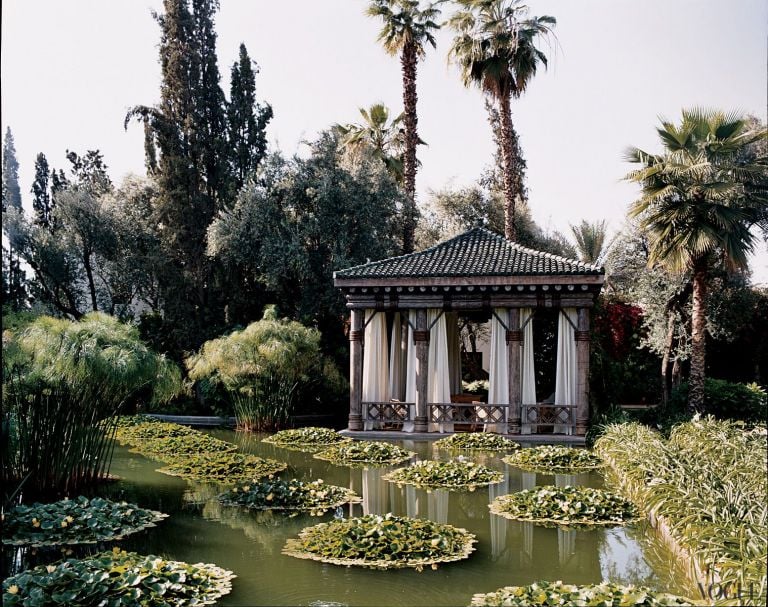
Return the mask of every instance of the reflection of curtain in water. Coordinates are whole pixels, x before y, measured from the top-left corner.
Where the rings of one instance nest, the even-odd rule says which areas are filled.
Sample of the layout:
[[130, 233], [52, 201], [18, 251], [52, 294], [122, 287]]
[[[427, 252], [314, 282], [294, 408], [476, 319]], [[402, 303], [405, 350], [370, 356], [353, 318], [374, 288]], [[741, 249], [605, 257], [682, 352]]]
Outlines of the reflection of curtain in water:
[[566, 565], [575, 551], [576, 530], [567, 530], [560, 528], [557, 529], [558, 539], [558, 548], [559, 562], [561, 566]]
[[[522, 404], [536, 404], [537, 402], [535, 379], [533, 329], [532, 308], [522, 308], [520, 311], [520, 322], [522, 327], [523, 337], [520, 362], [521, 366], [521, 398]], [[521, 428], [521, 434], [531, 434], [531, 425], [525, 423], [524, 416]]]
[[413, 518], [418, 517], [418, 501], [416, 495], [416, 488], [412, 485], [406, 485], [405, 489], [406, 499], [406, 512], [407, 516]]
[[462, 382], [461, 351], [460, 342], [460, 333], [458, 323], [458, 312], [445, 312], [446, 320], [446, 327], [448, 354], [450, 390], [451, 394], [459, 394], [463, 393]]
[[[506, 341], [506, 331], [499, 319], [504, 319], [507, 314], [507, 310], [503, 308], [495, 308], [491, 321], [490, 355], [489, 374], [489, 385], [488, 404], [509, 405], [509, 388], [508, 347]], [[507, 410], [503, 409], [505, 413], [502, 424], [485, 424], [485, 432], [506, 433]]]
[[[366, 325], [364, 333], [362, 402], [385, 402], [389, 400], [389, 369], [386, 318], [384, 313], [373, 310], [365, 310]], [[373, 429], [373, 423], [366, 421], [364, 425], [365, 430]]]
[[449, 492], [444, 489], [439, 489], [427, 494], [428, 510], [428, 518], [432, 521], [443, 524], [447, 523], [448, 513], [448, 508]]
[[[575, 333], [574, 329], [577, 321], [577, 313], [575, 308], [562, 308], [559, 316], [557, 350], [556, 375], [555, 405], [576, 405], [576, 398], [577, 367], [576, 354]], [[572, 434], [572, 425], [554, 425], [554, 433]]]
[[[362, 492], [360, 488], [362, 486], [361, 479], [361, 470], [358, 468], [350, 468], [350, 472], [349, 489], [357, 495], [362, 496]], [[349, 513], [349, 517], [357, 516], [356, 510], [360, 505], [357, 503], [351, 503], [348, 505]]]
[[[409, 310], [409, 323], [407, 333], [406, 365], [405, 384], [405, 401], [409, 403], [415, 403], [416, 397], [416, 352], [413, 329], [416, 321], [416, 310]], [[414, 432], [415, 404], [409, 405], [410, 421], [403, 424], [403, 432]]]
[[[570, 559], [575, 552], [576, 531], [572, 530], [565, 530], [558, 527], [558, 547], [559, 561], [560, 565], [565, 565]], [[570, 474], [555, 474], [555, 484], [557, 487], [576, 486], [576, 475]]]
[[364, 514], [386, 514], [388, 511], [387, 497], [388, 497], [385, 485], [385, 481], [382, 480], [383, 472], [380, 468], [369, 468], [362, 470], [362, 486], [363, 508]]
[[[534, 528], [533, 523], [527, 522], [522, 523], [523, 531], [523, 554], [529, 562], [533, 559], [533, 536]], [[532, 489], [536, 487], [536, 473], [524, 472], [522, 474], [522, 490]]]
[[[506, 542], [507, 520], [503, 517], [495, 515], [489, 515], [490, 524], [492, 559], [497, 560], [506, 548]], [[501, 483], [489, 485], [488, 489], [489, 495], [489, 503], [491, 503], [499, 496], [509, 494], [509, 484], [508, 477], [505, 475], [505, 480]]]
[[[431, 327], [428, 354], [428, 403], [451, 403], [451, 397], [449, 376], [448, 353], [445, 316], [440, 309], [429, 308], [427, 312], [427, 318], [428, 326]], [[452, 423], [429, 424], [429, 431], [452, 432], [454, 427]], [[430, 413], [426, 411], [428, 418]]]

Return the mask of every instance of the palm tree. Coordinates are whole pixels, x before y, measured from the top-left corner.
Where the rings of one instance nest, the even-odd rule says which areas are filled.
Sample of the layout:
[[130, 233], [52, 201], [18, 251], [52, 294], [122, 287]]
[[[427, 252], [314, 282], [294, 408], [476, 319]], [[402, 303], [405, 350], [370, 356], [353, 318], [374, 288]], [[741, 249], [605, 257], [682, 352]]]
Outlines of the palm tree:
[[606, 220], [591, 222], [583, 219], [580, 224], [576, 226], [572, 225], [570, 227], [575, 240], [581, 261], [590, 264], [596, 264], [601, 262], [606, 251]]
[[358, 108], [364, 122], [357, 124], [335, 124], [331, 129], [340, 136], [340, 141], [346, 150], [354, 154], [358, 154], [368, 149], [373, 157], [379, 158], [393, 177], [401, 185], [403, 181], [403, 153], [405, 138], [403, 126], [403, 113], [389, 121], [390, 110], [382, 103], [377, 103], [367, 108]]
[[537, 40], [550, 36], [556, 21], [552, 16], [528, 17], [528, 7], [522, 4], [520, 0], [455, 0], [463, 8], [448, 21], [456, 33], [449, 57], [459, 65], [465, 86], [477, 85], [497, 101], [499, 108], [504, 169], [505, 215], [505, 237], [510, 240], [515, 240], [515, 207], [523, 189], [516, 169], [518, 161], [513, 139], [513, 129], [511, 111], [511, 99], [520, 97], [537, 71], [539, 65], [547, 66], [547, 56], [536, 46]]
[[419, 143], [416, 106], [417, 102], [416, 81], [417, 63], [425, 54], [425, 44], [430, 44], [436, 48], [436, 40], [433, 33], [441, 27], [435, 21], [441, 13], [433, 4], [428, 4], [424, 9], [420, 8], [420, 0], [372, 0], [366, 12], [370, 17], [380, 17], [384, 24], [378, 37], [386, 52], [393, 56], [399, 54], [402, 69], [404, 110], [403, 117], [404, 128], [403, 183], [406, 196], [406, 205], [403, 211], [403, 251], [407, 253], [412, 252], [414, 247], [414, 236], [417, 216], [415, 201], [415, 181], [417, 165], [416, 154], [416, 147]]
[[689, 385], [689, 409], [704, 412], [705, 341], [705, 313], [707, 277], [710, 264], [719, 257], [732, 269], [745, 269], [756, 238], [750, 228], [768, 219], [768, 190], [764, 178], [768, 169], [766, 158], [744, 160], [747, 147], [768, 136], [765, 128], [750, 130], [744, 117], [719, 111], [693, 109], [683, 111], [680, 126], [664, 120], [658, 131], [664, 150], [662, 154], [651, 154], [636, 148], [627, 149], [626, 160], [643, 165], [624, 178], [642, 185], [641, 195], [630, 207], [629, 216], [639, 218], [641, 227], [649, 236], [649, 265], [658, 264], [671, 272], [692, 271], [691, 367]]

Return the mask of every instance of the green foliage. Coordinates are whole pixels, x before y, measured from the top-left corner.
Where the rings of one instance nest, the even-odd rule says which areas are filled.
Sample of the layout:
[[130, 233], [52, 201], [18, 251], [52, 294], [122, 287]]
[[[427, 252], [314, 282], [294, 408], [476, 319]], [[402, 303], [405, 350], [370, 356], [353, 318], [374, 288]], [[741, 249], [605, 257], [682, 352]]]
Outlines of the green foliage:
[[420, 488], [433, 489], [463, 490], [474, 491], [476, 487], [498, 483], [504, 480], [504, 474], [473, 462], [458, 459], [445, 462], [429, 461], [419, 461], [405, 468], [398, 469], [384, 476], [383, 479], [399, 484], [410, 484]]
[[687, 599], [666, 593], [654, 591], [643, 586], [623, 585], [605, 581], [599, 584], [577, 585], [558, 582], [539, 581], [527, 586], [509, 586], [501, 588], [491, 593], [474, 595], [471, 602], [471, 607], [525, 607], [532, 605], [629, 605], [641, 607], [659, 607], [681, 605], [693, 605]]
[[471, 450], [494, 451], [512, 451], [520, 448], [519, 444], [504, 437], [497, 434], [489, 433], [473, 433], [454, 434], [446, 438], [440, 439], [434, 443], [436, 447], [453, 450]]
[[322, 479], [306, 482], [295, 479], [285, 481], [271, 478], [270, 479], [234, 488], [218, 496], [218, 500], [226, 505], [243, 507], [254, 510], [271, 510], [295, 516], [301, 512], [308, 512], [315, 516], [320, 516], [329, 510], [350, 502], [357, 502], [361, 500], [351, 490], [333, 485], [326, 485]]
[[636, 424], [610, 426], [594, 447], [612, 468], [614, 481], [626, 495], [665, 524], [676, 543], [687, 551], [703, 571], [722, 584], [740, 584], [743, 589], [753, 585], [756, 604], [764, 604], [767, 584], [765, 563], [768, 552], [768, 480], [765, 474], [768, 462], [765, 425], [748, 432], [741, 423], [708, 419], [695, 420], [676, 426], [668, 442], [646, 427]]
[[242, 331], [235, 331], [224, 337], [206, 342], [199, 353], [186, 360], [190, 379], [197, 381], [204, 380], [226, 392], [233, 402], [239, 427], [246, 430], [271, 430], [285, 425], [292, 413], [296, 397], [310, 391], [310, 385], [317, 385], [322, 369], [323, 362], [320, 352], [320, 335], [317, 330], [308, 328], [295, 321], [278, 320], [273, 306], [266, 308], [263, 320], [252, 323]]
[[230, 83], [230, 102], [227, 108], [227, 117], [232, 160], [233, 191], [238, 192], [249, 178], [253, 178], [260, 163], [266, 154], [267, 143], [266, 136], [266, 127], [273, 116], [273, 110], [269, 104], [261, 105], [257, 102], [255, 92], [255, 74], [258, 73], [258, 68], [249, 56], [245, 45], [241, 43], [237, 62], [232, 65]]
[[240, 453], [220, 452], [209, 453], [204, 452], [199, 454], [190, 454], [175, 458], [167, 458], [168, 464], [157, 471], [173, 476], [178, 476], [189, 480], [212, 481], [230, 484], [251, 481], [283, 471], [287, 468], [287, 464], [278, 461]]
[[237, 450], [236, 445], [214, 438], [209, 435], [194, 431], [193, 433], [176, 436], [167, 436], [144, 440], [132, 449], [132, 451], [165, 462], [176, 462], [182, 457], [212, 453], [227, 453]]
[[5, 332], [3, 338], [3, 436], [3, 482], [10, 489], [23, 481], [25, 499], [60, 491], [75, 491], [81, 486], [105, 476], [111, 459], [111, 436], [114, 431], [114, 417], [129, 398], [144, 397], [162, 401], [181, 390], [180, 373], [176, 366], [148, 349], [139, 339], [136, 329], [100, 313], [86, 315], [80, 323], [42, 316], [17, 333]]
[[[273, 155], [262, 163], [259, 185], [247, 186], [241, 193], [233, 210], [219, 214], [208, 231], [208, 251], [230, 271], [241, 278], [240, 291], [263, 303], [266, 290], [283, 314], [320, 329], [325, 352], [341, 351], [346, 363], [346, 344], [341, 320], [345, 314], [344, 299], [331, 280], [333, 271], [390, 256], [397, 251], [397, 207], [402, 204], [403, 195], [377, 158], [366, 156], [352, 166], [343, 162], [336, 136], [324, 132], [318, 140], [310, 144], [310, 157], [285, 160]], [[256, 317], [259, 310], [232, 305], [232, 319], [245, 323]]]
[[53, 565], [39, 566], [3, 580], [3, 606], [40, 607], [44, 605], [60, 605], [70, 607], [85, 607], [99, 604], [114, 607], [164, 607], [170, 605], [177, 607], [211, 604], [231, 591], [231, 581], [236, 575], [215, 565], [199, 563], [192, 565], [183, 562], [166, 560], [152, 555], [144, 556], [115, 549], [111, 552], [104, 552], [85, 559], [69, 559]]
[[120, 443], [140, 447], [145, 441], [175, 437], [194, 435], [196, 431], [186, 426], [174, 423], [164, 422], [148, 416], [122, 416], [118, 419], [115, 437]]
[[437, 564], [466, 559], [474, 550], [475, 536], [462, 529], [426, 520], [401, 517], [389, 513], [383, 516], [372, 515], [324, 523], [301, 530], [298, 539], [288, 539], [282, 553], [291, 556], [345, 566], [359, 566], [377, 569], [404, 568], [414, 568], [420, 571], [427, 565], [437, 570]]
[[558, 487], [549, 485], [497, 497], [489, 506], [491, 513], [514, 520], [534, 522], [538, 524], [566, 526], [590, 526], [594, 525], [611, 526], [623, 525], [638, 518], [637, 508], [631, 503], [618, 495], [601, 490], [588, 487]]
[[[705, 404], [706, 412], [718, 419], [729, 420], [741, 420], [749, 422], [768, 422], [768, 396], [765, 390], [755, 383], [747, 384], [735, 383], [713, 378], [706, 378], [704, 384]], [[688, 384], [684, 383], [673, 392], [669, 405], [670, 410], [683, 411], [688, 398]]]
[[582, 219], [581, 223], [575, 226], [571, 225], [571, 231], [576, 243], [579, 254], [579, 259], [585, 263], [592, 264], [601, 264], [605, 256], [607, 247], [606, 238], [606, 220], [591, 222]]
[[351, 441], [331, 429], [320, 427], [305, 427], [296, 429], [282, 430], [269, 437], [263, 439], [263, 442], [273, 444], [281, 447], [305, 449], [313, 449], [325, 447], [336, 444], [349, 442]]
[[32, 547], [83, 544], [120, 540], [127, 536], [151, 527], [168, 516], [160, 512], [143, 509], [136, 505], [123, 502], [114, 502], [100, 498], [88, 498], [81, 496], [73, 500], [67, 499], [58, 502], [46, 504], [37, 503], [16, 506], [4, 514], [3, 523], [3, 544]]
[[409, 451], [390, 443], [369, 441], [354, 441], [335, 445], [314, 455], [315, 458], [332, 462], [338, 465], [355, 466], [382, 466], [393, 465], [408, 460], [415, 456], [415, 452]]
[[600, 468], [603, 464], [599, 457], [584, 449], [580, 449], [554, 445], [542, 445], [520, 450], [503, 458], [505, 463], [522, 469], [550, 474], [563, 473], [576, 473]]

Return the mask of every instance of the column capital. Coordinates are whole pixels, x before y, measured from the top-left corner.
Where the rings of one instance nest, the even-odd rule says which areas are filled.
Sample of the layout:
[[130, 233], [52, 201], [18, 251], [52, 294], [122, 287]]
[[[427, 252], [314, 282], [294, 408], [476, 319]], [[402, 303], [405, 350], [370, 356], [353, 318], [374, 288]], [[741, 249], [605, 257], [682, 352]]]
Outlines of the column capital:
[[413, 330], [413, 336], [414, 342], [430, 342], [430, 330]]
[[354, 342], [361, 342], [363, 339], [363, 331], [361, 330], [351, 330], [349, 333], [349, 341]]
[[523, 337], [522, 330], [518, 329], [511, 330], [506, 330], [506, 341], [508, 345], [511, 342], [519, 342], [523, 341]]
[[575, 341], [579, 342], [580, 341], [584, 341], [588, 342], [591, 340], [591, 336], [590, 331], [586, 330], [576, 330], [574, 334]]

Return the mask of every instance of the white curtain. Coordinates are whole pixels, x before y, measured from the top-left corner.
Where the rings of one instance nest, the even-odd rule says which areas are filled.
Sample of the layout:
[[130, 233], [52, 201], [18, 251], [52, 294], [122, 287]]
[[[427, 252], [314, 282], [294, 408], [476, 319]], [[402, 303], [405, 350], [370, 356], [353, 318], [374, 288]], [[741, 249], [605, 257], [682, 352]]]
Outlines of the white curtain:
[[404, 349], [401, 313], [397, 312], [394, 315], [390, 342], [389, 365], [389, 394], [391, 399], [403, 400], [405, 393], [405, 372], [406, 353]]
[[[577, 368], [576, 348], [574, 328], [577, 321], [577, 312], [575, 308], [563, 308], [559, 317], [557, 351], [555, 405], [576, 405]], [[554, 425], [554, 433], [572, 434], [572, 426], [560, 425]]]
[[[491, 318], [490, 356], [489, 371], [489, 385], [488, 404], [503, 405], [509, 404], [509, 366], [508, 349], [506, 341], [506, 329], [499, 319], [504, 319], [507, 314], [507, 310], [503, 308], [496, 308]], [[502, 424], [485, 424], [485, 432], [506, 433], [506, 423]], [[503, 422], [507, 421], [506, 410]]]
[[[386, 317], [384, 313], [369, 309], [365, 311], [365, 318], [366, 324], [364, 336], [364, 347], [362, 397], [362, 402], [385, 402], [389, 400], [389, 392], [388, 351]], [[369, 430], [373, 428], [373, 422], [365, 421], [364, 429]]]
[[[428, 361], [428, 394], [427, 403], [451, 403], [448, 356], [446, 321], [445, 316], [440, 309], [427, 309], [427, 316], [428, 327], [432, 327], [430, 334]], [[441, 423], [439, 424], [429, 424], [429, 431], [453, 432], [453, 423]], [[430, 414], [427, 409], [426, 414], [429, 420]]]
[[450, 390], [451, 394], [461, 394], [463, 390], [462, 387], [462, 378], [461, 355], [460, 333], [458, 323], [458, 313], [454, 312], [445, 312], [446, 322]]
[[410, 323], [407, 330], [406, 370], [405, 381], [405, 402], [412, 403], [409, 407], [410, 421], [403, 424], [403, 432], [414, 432], [415, 409], [416, 393], [416, 350], [414, 340], [413, 330], [416, 320], [416, 312], [413, 310], [409, 310], [409, 319]]
[[[537, 404], [534, 359], [533, 328], [533, 320], [531, 317], [533, 312], [531, 308], [522, 308], [520, 311], [520, 320], [521, 326], [525, 325], [522, 330], [523, 336], [521, 356], [521, 400], [522, 404]], [[524, 417], [521, 429], [521, 434], [531, 434], [531, 424], [526, 424]]]

